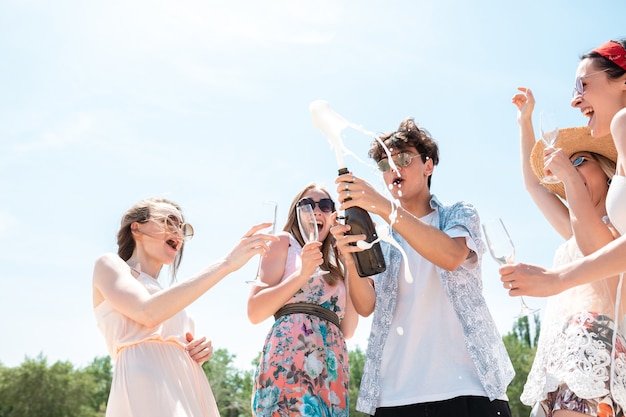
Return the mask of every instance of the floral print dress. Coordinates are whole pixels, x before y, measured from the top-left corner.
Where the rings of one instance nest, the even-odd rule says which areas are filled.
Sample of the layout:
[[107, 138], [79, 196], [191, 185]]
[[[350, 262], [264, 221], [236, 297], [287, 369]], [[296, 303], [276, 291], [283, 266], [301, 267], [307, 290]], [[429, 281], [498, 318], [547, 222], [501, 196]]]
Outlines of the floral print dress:
[[[313, 416], [317, 417], [348, 416], [348, 391], [349, 375], [347, 346], [340, 329], [333, 324], [311, 314], [297, 313], [283, 316], [275, 321], [266, 338], [264, 347], [255, 373], [252, 406], [253, 415], [260, 417], [291, 416]], [[346, 289], [343, 280], [335, 286], [328, 285], [322, 276], [316, 276], [311, 278], [292, 298], [289, 302], [304, 302], [316, 304], [335, 312], [340, 320], [344, 317], [346, 302]], [[290, 243], [283, 279], [301, 267], [301, 245], [291, 236]]]

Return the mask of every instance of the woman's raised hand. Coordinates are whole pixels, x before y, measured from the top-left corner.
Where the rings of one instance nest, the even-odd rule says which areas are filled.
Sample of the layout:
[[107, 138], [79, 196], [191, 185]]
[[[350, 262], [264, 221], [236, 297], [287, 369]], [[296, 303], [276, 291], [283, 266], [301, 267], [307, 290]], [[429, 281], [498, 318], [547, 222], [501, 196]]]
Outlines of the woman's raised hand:
[[301, 267], [301, 274], [307, 278], [312, 276], [316, 270], [317, 267], [323, 263], [323, 256], [321, 250], [322, 243], [317, 241], [306, 243], [303, 247], [301, 257], [302, 264]]
[[554, 148], [544, 148], [544, 173], [556, 176], [559, 180], [563, 181], [572, 175], [577, 175], [576, 171], [569, 158], [562, 149]]
[[244, 265], [253, 257], [258, 254], [262, 256], [268, 251], [270, 250], [268, 243], [269, 241], [276, 242], [280, 239], [275, 235], [264, 233], [257, 233], [260, 231], [268, 228], [272, 226], [271, 222], [256, 224], [242, 237], [238, 243], [225, 258], [226, 263], [228, 264], [233, 271], [240, 269]]
[[524, 295], [538, 297], [544, 297], [554, 295], [567, 288], [563, 286], [558, 274], [539, 266], [521, 263], [515, 264], [507, 264], [500, 267], [499, 270], [504, 288], [508, 290], [510, 296], [522, 296]]
[[532, 92], [529, 88], [522, 87], [518, 87], [519, 93], [515, 94], [512, 99], [512, 103], [518, 108], [518, 122], [525, 120], [531, 121], [531, 119], [535, 104], [535, 100], [534, 96]]

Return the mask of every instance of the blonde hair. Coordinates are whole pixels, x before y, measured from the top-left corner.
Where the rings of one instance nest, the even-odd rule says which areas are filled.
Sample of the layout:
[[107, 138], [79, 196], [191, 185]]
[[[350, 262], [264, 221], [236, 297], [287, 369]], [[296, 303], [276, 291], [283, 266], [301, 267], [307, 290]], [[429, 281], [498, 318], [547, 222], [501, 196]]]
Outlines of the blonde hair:
[[600, 154], [595, 153], [591, 152], [591, 153], [598, 163], [600, 167], [607, 177], [608, 179], [612, 179], [616, 172], [616, 163], [610, 159]]

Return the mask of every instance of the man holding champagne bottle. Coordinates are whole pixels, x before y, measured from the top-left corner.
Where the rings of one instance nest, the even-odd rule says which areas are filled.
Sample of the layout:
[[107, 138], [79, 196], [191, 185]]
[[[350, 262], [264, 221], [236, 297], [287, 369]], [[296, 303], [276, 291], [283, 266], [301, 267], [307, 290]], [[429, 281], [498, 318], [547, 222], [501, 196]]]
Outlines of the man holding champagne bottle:
[[377, 162], [393, 198], [387, 198], [368, 183], [350, 173], [339, 175], [336, 182], [342, 210], [359, 207], [383, 218], [392, 228], [390, 241], [381, 243], [386, 271], [363, 279], [358, 274], [353, 253], [363, 251], [355, 243], [366, 238], [361, 234], [351, 234], [350, 225], [337, 225], [331, 229], [345, 265], [349, 291], [356, 310], [362, 317], [374, 313], [357, 406], [357, 410], [376, 416], [511, 416], [506, 390], [514, 375], [513, 367], [482, 294], [480, 262], [484, 248], [480, 233], [480, 222], [475, 208], [466, 202], [444, 205], [430, 192], [431, 178], [439, 159], [438, 146], [426, 130], [417, 126], [411, 117], [403, 121], [396, 132], [383, 135], [371, 145], [369, 156]]

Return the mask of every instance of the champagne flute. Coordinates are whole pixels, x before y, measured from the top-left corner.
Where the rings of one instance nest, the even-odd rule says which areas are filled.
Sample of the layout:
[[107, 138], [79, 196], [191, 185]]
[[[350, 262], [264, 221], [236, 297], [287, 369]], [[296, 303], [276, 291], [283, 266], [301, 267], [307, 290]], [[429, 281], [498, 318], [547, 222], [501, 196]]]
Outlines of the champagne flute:
[[[554, 148], [554, 146], [558, 137], [559, 130], [555, 114], [551, 112], [542, 112], [540, 116], [541, 136], [541, 140], [543, 141], [547, 148]], [[557, 176], [553, 175], [545, 175], [540, 181], [546, 184], [555, 184], [561, 182]]]
[[[296, 206], [299, 229], [305, 243], [307, 243], [320, 240], [314, 208], [308, 204], [304, 204]], [[312, 276], [324, 275], [330, 272], [328, 271], [322, 270], [318, 265]]]
[[[488, 221], [482, 225], [487, 245], [491, 256], [501, 265], [514, 262], [515, 250], [512, 240], [502, 220], [500, 218]], [[531, 315], [539, 310], [527, 306], [523, 298], [520, 295], [521, 310], [517, 317], [520, 318]]]
[[[276, 230], [277, 207], [277, 203], [273, 201], [264, 201], [263, 204], [265, 208], [269, 207], [272, 209], [273, 217], [272, 224], [271, 228], [266, 232], [269, 234], [274, 234]], [[260, 280], [260, 274], [262, 262], [263, 257], [261, 255], [260, 257], [257, 270], [256, 275], [254, 280], [250, 280], [244, 281], [248, 284], [254, 285], [267, 288], [268, 284]]]

